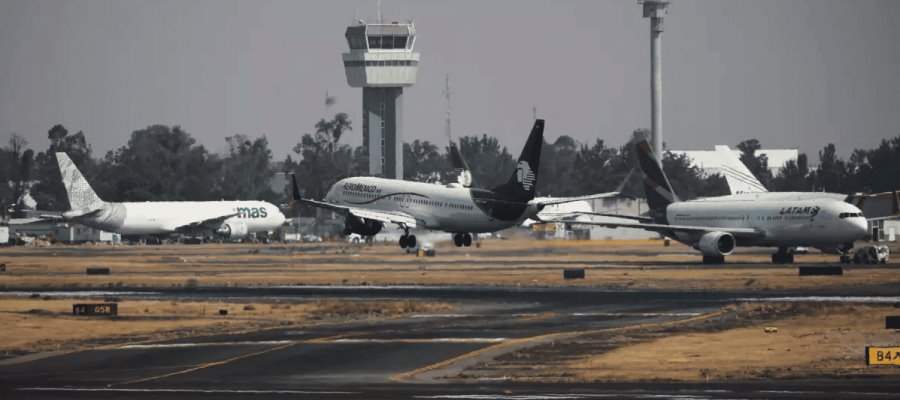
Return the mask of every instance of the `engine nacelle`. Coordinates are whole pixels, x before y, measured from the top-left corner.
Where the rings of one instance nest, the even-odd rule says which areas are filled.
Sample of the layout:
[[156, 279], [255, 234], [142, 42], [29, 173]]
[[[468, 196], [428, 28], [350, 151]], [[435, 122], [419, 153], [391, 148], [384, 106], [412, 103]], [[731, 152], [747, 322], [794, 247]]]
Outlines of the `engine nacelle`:
[[732, 234], [725, 232], [708, 232], [701, 237], [697, 245], [698, 251], [699, 249], [704, 256], [713, 256], [718, 257], [730, 255], [736, 249], [736, 241]]
[[355, 233], [364, 236], [373, 236], [381, 231], [383, 227], [383, 223], [379, 221], [367, 219], [362, 219], [349, 215], [348, 215], [345, 221], [344, 235]]
[[227, 239], [239, 239], [247, 236], [249, 232], [247, 225], [243, 224], [225, 224], [215, 231], [216, 234], [223, 237]]

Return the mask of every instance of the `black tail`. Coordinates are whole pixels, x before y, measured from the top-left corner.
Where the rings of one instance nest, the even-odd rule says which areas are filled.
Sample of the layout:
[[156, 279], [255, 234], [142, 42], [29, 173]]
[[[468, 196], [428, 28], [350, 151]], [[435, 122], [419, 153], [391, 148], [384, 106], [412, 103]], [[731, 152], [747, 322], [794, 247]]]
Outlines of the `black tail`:
[[299, 204], [301, 198], [295, 174], [291, 173], [292, 183], [292, 197], [289, 203], [289, 206], [295, 206]]
[[465, 187], [470, 187], [474, 184], [474, 180], [471, 174], [471, 171], [462, 156], [456, 144], [451, 141], [450, 144], [450, 160], [454, 175], [458, 183]]
[[517, 201], [527, 202], [533, 199], [538, 181], [538, 175], [543, 138], [544, 123], [544, 119], [537, 119], [523, 149], [521, 154], [518, 159], [514, 172], [507, 182], [493, 189], [493, 191], [516, 200]]
[[665, 175], [662, 169], [660, 162], [656, 159], [651, 146], [647, 140], [644, 139], [637, 142], [636, 147], [636, 154], [642, 171], [644, 176], [644, 186], [647, 199], [649, 206], [652, 211], [664, 210], [668, 205], [679, 201]]

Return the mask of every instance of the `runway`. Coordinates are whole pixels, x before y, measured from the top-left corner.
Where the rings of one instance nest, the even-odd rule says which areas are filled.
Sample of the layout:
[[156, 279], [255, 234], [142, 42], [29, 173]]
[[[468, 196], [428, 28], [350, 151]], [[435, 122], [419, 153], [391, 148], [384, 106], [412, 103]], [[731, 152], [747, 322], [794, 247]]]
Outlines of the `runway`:
[[[122, 291], [116, 295], [126, 297], [232, 299], [268, 297], [299, 300], [335, 297], [365, 299], [422, 299], [448, 301], [458, 307], [453, 313], [409, 315], [403, 317], [294, 327], [96, 349], [0, 366], [0, 385], [6, 398], [263, 398], [284, 397], [352, 399], [359, 398], [492, 398], [528, 399], [677, 397], [686, 398], [825, 398], [850, 393], [856, 398], [891, 398], [900, 388], [900, 384], [885, 380], [743, 382], [700, 384], [536, 384], [489, 381], [460, 384], [449, 378], [464, 368], [516, 348], [586, 331], [697, 318], [746, 297], [748, 293], [708, 292], [627, 291], [593, 287], [524, 288], [475, 286], [447, 287], [372, 287], [220, 288], [205, 290]], [[870, 296], [890, 296], [895, 287], [813, 292], [820, 297], [857, 295], [863, 301]], [[786, 293], [769, 293], [755, 298], [756, 302], [790, 295]]]

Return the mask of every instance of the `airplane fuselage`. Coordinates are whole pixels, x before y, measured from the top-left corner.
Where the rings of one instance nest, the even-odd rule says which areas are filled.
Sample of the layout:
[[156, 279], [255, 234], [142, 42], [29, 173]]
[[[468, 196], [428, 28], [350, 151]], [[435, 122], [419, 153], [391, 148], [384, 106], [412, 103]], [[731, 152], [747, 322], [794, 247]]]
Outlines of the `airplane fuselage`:
[[386, 212], [401, 212], [409, 215], [416, 219], [418, 224], [427, 229], [457, 233], [481, 233], [494, 232], [517, 225], [536, 212], [536, 208], [526, 203], [512, 201], [487, 190], [473, 189], [452, 185], [448, 186], [433, 184], [372, 177], [355, 177], [344, 179], [334, 184], [325, 197], [325, 201], [337, 205]]
[[128, 235], [150, 235], [174, 233], [178, 227], [228, 214], [239, 214], [211, 226], [197, 226], [196, 231], [214, 231], [224, 226], [235, 231], [256, 232], [269, 232], [284, 224], [285, 218], [277, 206], [267, 202], [257, 201], [212, 201], [194, 202], [187, 201], [183, 202], [144, 202], [104, 203], [99, 212], [81, 217], [70, 218], [82, 224], [103, 230]]
[[[759, 239], [738, 240], [740, 246], [772, 246], [777, 247], [810, 246], [820, 248], [828, 248], [855, 241], [864, 236], [867, 230], [867, 222], [858, 208], [842, 201], [817, 198], [806, 200], [761, 200], [745, 195], [733, 195], [673, 203], [666, 208], [666, 219], [669, 224], [691, 226], [722, 227], [724, 232], [731, 228], [750, 228], [762, 233]], [[696, 243], [700, 234], [681, 231], [674, 234], [678, 240], [690, 244]]]

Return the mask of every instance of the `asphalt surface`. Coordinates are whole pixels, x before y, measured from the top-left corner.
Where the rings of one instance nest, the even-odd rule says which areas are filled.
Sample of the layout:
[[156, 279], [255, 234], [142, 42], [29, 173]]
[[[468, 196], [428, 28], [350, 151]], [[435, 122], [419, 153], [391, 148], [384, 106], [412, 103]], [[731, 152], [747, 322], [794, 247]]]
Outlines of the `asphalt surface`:
[[[148, 298], [249, 300], [267, 298], [304, 301], [325, 298], [384, 299], [414, 299], [446, 301], [459, 307], [451, 314], [414, 315], [394, 318], [265, 330], [247, 333], [185, 339], [77, 352], [0, 366], [0, 398], [306, 398], [329, 399], [386, 398], [474, 398], [547, 399], [578, 398], [713, 398], [898, 398], [900, 383], [882, 380], [736, 382], [701, 384], [523, 384], [491, 381], [461, 384], [441, 378], [475, 361], [492, 346], [511, 339], [534, 338], [543, 335], [681, 319], [708, 312], [747, 297], [746, 293], [698, 292], [624, 291], [593, 287], [522, 288], [505, 287], [363, 287], [341, 288], [325, 287], [235, 288], [153, 291], [123, 290], [115, 293], [120, 298]], [[896, 295], [896, 287], [867, 288], [864, 295]], [[815, 295], [849, 296], [858, 288]], [[62, 297], [85, 294], [74, 291], [53, 293]], [[788, 293], [768, 293], [767, 297], [784, 297]]]

